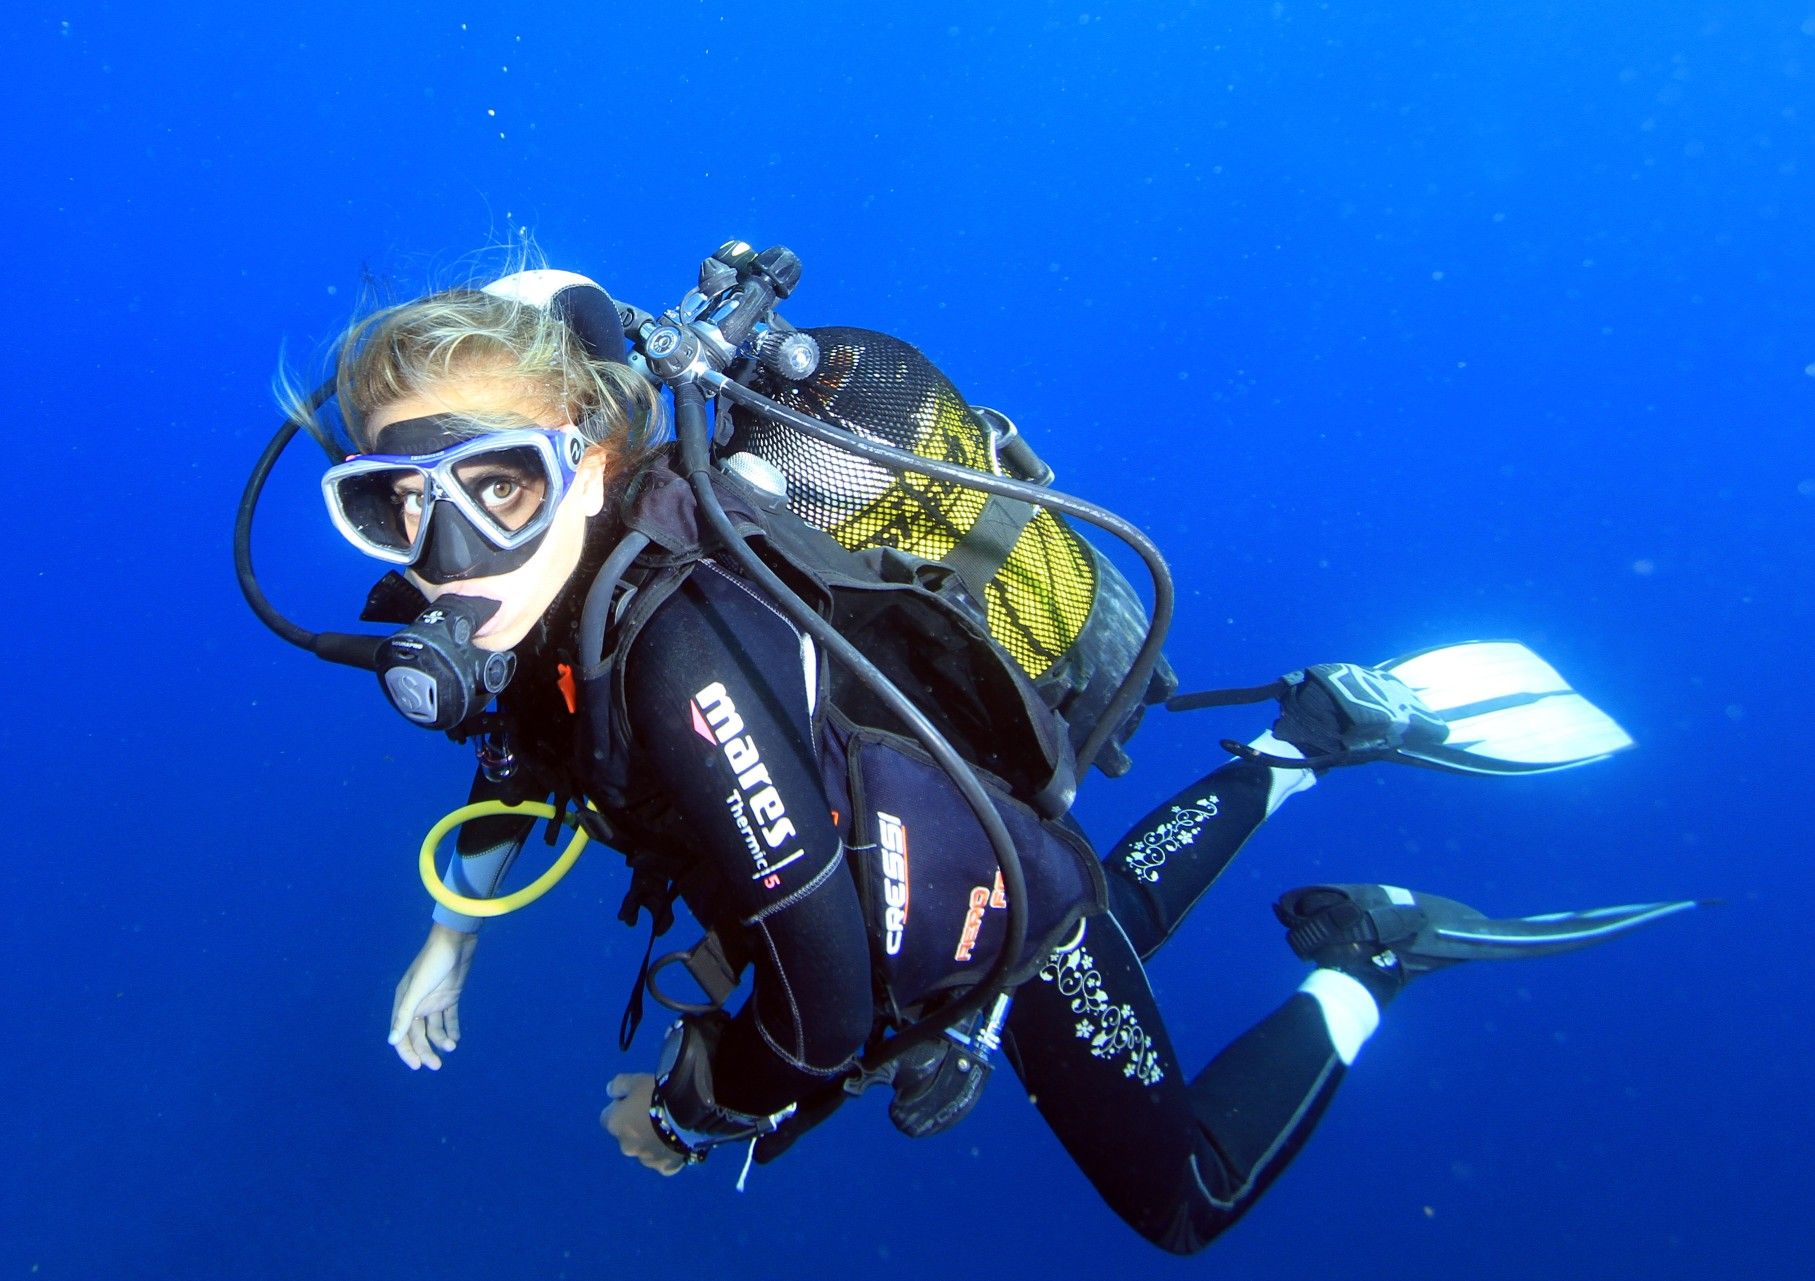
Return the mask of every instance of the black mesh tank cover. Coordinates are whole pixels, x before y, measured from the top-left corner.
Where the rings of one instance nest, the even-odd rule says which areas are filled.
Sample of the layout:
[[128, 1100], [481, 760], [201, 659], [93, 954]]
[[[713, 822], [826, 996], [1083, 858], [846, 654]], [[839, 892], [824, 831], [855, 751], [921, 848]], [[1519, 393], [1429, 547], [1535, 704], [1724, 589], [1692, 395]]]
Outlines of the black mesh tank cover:
[[[932, 560], [947, 561], [985, 515], [990, 496], [975, 489], [912, 473], [901, 475], [748, 410], [735, 408], [729, 451], [751, 450], [776, 466], [787, 476], [789, 510], [852, 550], [888, 546]], [[796, 384], [758, 374], [751, 386], [785, 406], [858, 434], [933, 459], [983, 472], [998, 472], [991, 434], [947, 378], [914, 346], [882, 333], [857, 328], [826, 327], [807, 330], [820, 345], [823, 360], [813, 376]], [[1083, 630], [1096, 594], [1097, 562], [1079, 535], [1056, 514], [1040, 508], [1031, 514], [984, 590], [990, 634], [1036, 680], [1061, 661]]]

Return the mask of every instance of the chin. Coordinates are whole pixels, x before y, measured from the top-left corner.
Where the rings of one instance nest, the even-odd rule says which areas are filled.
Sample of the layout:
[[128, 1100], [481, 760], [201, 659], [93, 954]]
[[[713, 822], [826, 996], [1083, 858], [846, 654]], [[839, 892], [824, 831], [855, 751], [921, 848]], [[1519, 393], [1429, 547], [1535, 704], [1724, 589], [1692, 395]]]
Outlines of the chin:
[[[474, 647], [496, 653], [516, 648], [533, 630], [541, 617], [554, 602], [580, 559], [579, 545], [566, 546], [551, 537], [526, 564], [507, 573], [435, 585], [410, 577], [431, 601], [442, 595], [457, 594], [500, 602], [500, 607], [473, 638]], [[566, 572], [558, 572], [556, 567], [566, 561]]]

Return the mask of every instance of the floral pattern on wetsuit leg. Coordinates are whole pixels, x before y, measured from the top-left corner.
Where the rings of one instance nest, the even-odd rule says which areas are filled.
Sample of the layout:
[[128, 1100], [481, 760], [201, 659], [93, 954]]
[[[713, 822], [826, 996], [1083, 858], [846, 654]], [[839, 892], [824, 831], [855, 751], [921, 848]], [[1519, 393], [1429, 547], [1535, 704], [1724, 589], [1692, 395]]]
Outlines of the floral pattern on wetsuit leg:
[[1061, 994], [1070, 997], [1070, 1009], [1080, 1016], [1074, 1027], [1075, 1035], [1088, 1042], [1091, 1055], [1109, 1061], [1122, 1060], [1122, 1075], [1150, 1088], [1165, 1077], [1152, 1038], [1141, 1026], [1131, 1005], [1111, 1001], [1092, 955], [1081, 944], [1068, 951], [1054, 954], [1038, 973], [1042, 981], [1054, 983]]
[[1123, 864], [1139, 879], [1148, 883], [1157, 883], [1161, 869], [1170, 855], [1195, 842], [1199, 835], [1199, 828], [1219, 813], [1220, 798], [1213, 792], [1183, 805], [1173, 805], [1169, 816], [1155, 828], [1132, 843], [1121, 856]]

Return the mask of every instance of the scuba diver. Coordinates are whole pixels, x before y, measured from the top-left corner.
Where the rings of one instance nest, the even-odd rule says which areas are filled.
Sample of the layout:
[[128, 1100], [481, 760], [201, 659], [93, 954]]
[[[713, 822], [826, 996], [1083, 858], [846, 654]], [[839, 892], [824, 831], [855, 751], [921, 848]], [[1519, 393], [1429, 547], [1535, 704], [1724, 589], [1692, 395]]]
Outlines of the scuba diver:
[[[627, 1049], [646, 994], [678, 1012], [653, 1071], [615, 1076], [601, 1122], [628, 1157], [670, 1175], [730, 1143], [768, 1162], [862, 1088], [891, 1086], [890, 1118], [909, 1136], [943, 1132], [975, 1106], [997, 1060], [1006, 1060], [1081, 1171], [1130, 1227], [1175, 1254], [1199, 1250], [1251, 1207], [1306, 1141], [1387, 1005], [1416, 977], [1465, 961], [1533, 957], [1593, 945], [1694, 905], [1688, 900], [1502, 920], [1432, 894], [1361, 882], [1290, 890], [1273, 909], [1310, 974], [1278, 1008], [1193, 1075], [1179, 1063], [1143, 969], [1247, 839], [1285, 801], [1337, 767], [1387, 761], [1481, 776], [1584, 765], [1631, 745], [1623, 731], [1525, 646], [1503, 640], [1446, 646], [1378, 665], [1318, 664], [1250, 689], [1181, 696], [1161, 651], [1171, 594], [1162, 559], [1131, 525], [1048, 486], [1051, 474], [1001, 413], [969, 405], [914, 347], [865, 329], [794, 330], [775, 310], [799, 280], [798, 258], [732, 242], [702, 264], [699, 286], [659, 315], [616, 303], [589, 278], [543, 268], [377, 310], [343, 336], [332, 382], [286, 400], [291, 415], [256, 467], [239, 514], [235, 553], [248, 601], [282, 637], [332, 661], [373, 670], [398, 712], [476, 748], [470, 803], [432, 831], [421, 856], [436, 908], [427, 940], [397, 985], [389, 1043], [408, 1066], [437, 1068], [461, 1038], [459, 1007], [482, 920], [541, 894], [591, 840], [619, 849], [633, 870], [623, 918], [651, 917], [650, 945], [620, 1032]], [[278, 454], [303, 429], [331, 452], [321, 487], [334, 525], [359, 550], [391, 567], [361, 616], [397, 629], [383, 635], [309, 632], [275, 611], [251, 570], [251, 515]], [[1068, 808], [1087, 769], [1118, 776], [1143, 709], [1277, 702], [1273, 725], [1153, 810], [1099, 861]], [[1066, 517], [1129, 539], [1156, 580], [1151, 620], [1132, 588]], [[540, 819], [574, 834], [552, 868], [524, 891], [504, 884]], [[650, 959], [678, 897], [708, 932], [693, 948]], [[675, 967], [693, 976], [705, 999], [674, 996]], [[454, 853], [437, 869], [436, 843], [457, 827]], [[674, 442], [664, 441], [665, 387], [673, 394]]]

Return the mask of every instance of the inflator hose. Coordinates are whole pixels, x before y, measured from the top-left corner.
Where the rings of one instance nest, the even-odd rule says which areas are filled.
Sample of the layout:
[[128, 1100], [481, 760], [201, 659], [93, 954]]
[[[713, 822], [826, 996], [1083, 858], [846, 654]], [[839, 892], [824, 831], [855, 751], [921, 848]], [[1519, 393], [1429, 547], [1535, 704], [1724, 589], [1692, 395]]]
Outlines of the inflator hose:
[[450, 831], [471, 820], [494, 815], [529, 816], [552, 821], [558, 819], [554, 806], [540, 802], [514, 804], [491, 800], [466, 805], [448, 813], [426, 833], [419, 850], [419, 872], [423, 885], [434, 900], [452, 911], [480, 918], [499, 917], [538, 900], [567, 874], [591, 838], [583, 825], [576, 824], [576, 831], [550, 868], [525, 887], [497, 898], [480, 899], [458, 894], [443, 882], [434, 863], [438, 846]]

